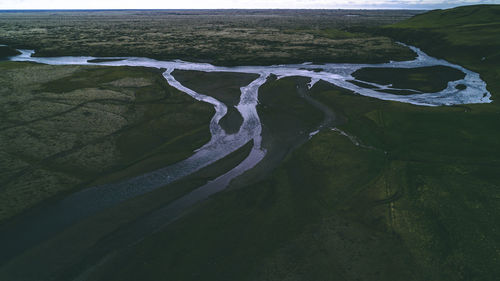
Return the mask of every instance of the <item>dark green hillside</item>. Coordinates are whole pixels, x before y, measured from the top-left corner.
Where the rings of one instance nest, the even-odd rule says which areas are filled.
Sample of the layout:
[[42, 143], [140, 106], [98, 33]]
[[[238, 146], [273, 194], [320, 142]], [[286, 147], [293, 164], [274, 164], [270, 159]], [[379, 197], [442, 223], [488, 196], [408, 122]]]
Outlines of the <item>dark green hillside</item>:
[[[479, 5], [475, 6], [467, 6], [446, 10], [435, 10], [414, 17], [396, 24], [385, 27], [382, 32], [396, 39], [421, 48], [432, 55], [450, 60], [464, 65], [477, 71], [491, 67], [497, 67], [500, 63], [500, 5]], [[491, 69], [492, 75], [499, 75], [498, 71]]]
[[453, 28], [459, 25], [466, 26], [481, 24], [489, 25], [494, 24], [495, 21], [499, 21], [500, 13], [500, 5], [477, 5], [475, 6], [464, 6], [451, 9], [441, 10], [434, 10], [423, 14], [417, 15], [407, 20], [394, 24], [393, 26], [401, 27], [420, 28], [434, 28], [438, 25], [442, 28], [451, 27]]

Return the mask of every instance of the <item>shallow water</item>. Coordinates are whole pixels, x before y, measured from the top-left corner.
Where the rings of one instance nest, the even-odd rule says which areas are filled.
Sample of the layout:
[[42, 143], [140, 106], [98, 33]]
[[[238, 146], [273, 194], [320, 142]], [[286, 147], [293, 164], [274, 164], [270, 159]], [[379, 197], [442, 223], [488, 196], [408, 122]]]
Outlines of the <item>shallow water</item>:
[[[311, 78], [309, 89], [318, 81], [322, 80], [365, 96], [420, 105], [431, 106], [476, 103], [491, 103], [491, 95], [486, 88], [486, 84], [476, 73], [449, 62], [431, 57], [419, 49], [409, 46], [418, 55], [413, 61], [394, 62], [379, 64], [362, 64], [330, 63], [319, 65], [309, 63], [285, 65], [221, 67], [205, 63], [194, 63], [177, 60], [173, 61], [160, 61], [148, 58], [130, 57], [107, 57], [103, 58], [87, 57], [30, 57], [35, 51], [27, 50], [21, 50], [21, 55], [9, 58], [14, 61], [28, 61], [56, 65], [95, 65], [118, 66], [141, 66], [167, 69], [163, 75], [170, 85], [198, 100], [212, 104], [216, 111], [210, 124], [210, 129], [212, 136], [211, 141], [199, 149], [192, 157], [171, 166], [135, 178], [120, 184], [119, 190], [113, 190], [114, 194], [120, 193], [119, 197], [132, 197], [163, 185], [191, 173], [220, 159], [242, 146], [250, 140], [254, 140], [254, 149], [261, 150], [260, 143], [261, 124], [256, 109], [258, 101], [258, 89], [264, 83], [269, 75], [274, 74], [279, 78], [294, 76], [302, 76]], [[447, 88], [439, 92], [433, 93], [418, 93], [411, 95], [397, 95], [383, 92], [388, 86], [363, 82], [376, 87], [375, 89], [366, 88], [347, 82], [355, 79], [350, 75], [359, 69], [369, 67], [402, 68], [412, 68], [439, 65], [453, 67], [465, 73], [465, 77], [460, 80], [449, 82]], [[237, 107], [243, 118], [243, 123], [236, 134], [228, 134], [219, 126], [219, 121], [227, 112], [227, 106], [213, 97], [200, 94], [182, 85], [171, 74], [174, 69], [185, 70], [192, 70], [208, 72], [234, 72], [260, 74], [259, 78], [246, 87], [242, 87], [240, 102]], [[109, 61], [94, 63], [87, 62], [94, 59], [122, 59], [118, 61]], [[462, 84], [467, 87], [462, 90], [456, 89], [457, 84]], [[392, 88], [396, 90], [412, 90]], [[314, 71], [321, 68], [320, 72]], [[138, 190], [137, 185], [142, 185]]]
[[[212, 104], [216, 111], [210, 123], [211, 139], [207, 144], [195, 151], [191, 157], [170, 166], [121, 182], [89, 188], [73, 194], [58, 202], [34, 211], [28, 211], [21, 220], [5, 227], [0, 233], [1, 249], [0, 264], [26, 249], [44, 240], [68, 226], [98, 211], [170, 183], [209, 165], [233, 152], [252, 140], [254, 145], [248, 157], [237, 166], [227, 173], [188, 194], [166, 207], [169, 213], [178, 214], [185, 208], [205, 199], [211, 195], [224, 189], [232, 179], [253, 167], [263, 159], [266, 152], [261, 146], [261, 123], [256, 109], [259, 87], [265, 83], [269, 75], [273, 74], [280, 78], [294, 76], [310, 77], [309, 89], [317, 82], [322, 80], [365, 96], [426, 106], [432, 106], [491, 102], [491, 96], [486, 88], [486, 84], [476, 73], [454, 64], [428, 56], [416, 47], [409, 47], [417, 53], [416, 60], [378, 64], [329, 64], [315, 65], [310, 63], [286, 65], [221, 67], [203, 63], [193, 63], [181, 61], [160, 61], [146, 58], [130, 57], [107, 58], [84, 57], [53, 57], [49, 58], [31, 57], [34, 52], [29, 50], [21, 50], [21, 55], [9, 58], [13, 61], [28, 61], [54, 65], [94, 65], [117, 66], [141, 66], [167, 69], [163, 75], [170, 85], [198, 100]], [[357, 70], [364, 67], [411, 68], [441, 65], [458, 69], [465, 73], [465, 77], [461, 80], [449, 82], [447, 88], [437, 93], [422, 93], [401, 96], [361, 87], [347, 81], [355, 79], [350, 75]], [[174, 69], [210, 72], [233, 72], [258, 74], [260, 76], [247, 86], [241, 88], [241, 98], [237, 108], [243, 118], [243, 122], [238, 132], [234, 134], [228, 134], [219, 126], [219, 121], [227, 112], [227, 106], [213, 97], [200, 94], [182, 85], [171, 74]], [[120, 59], [122, 60], [90, 63], [91, 59]], [[459, 90], [454, 87], [459, 84], [467, 85], [465, 90]], [[384, 90], [387, 86], [370, 83], [380, 90]], [[314, 69], [323, 69], [315, 73]]]

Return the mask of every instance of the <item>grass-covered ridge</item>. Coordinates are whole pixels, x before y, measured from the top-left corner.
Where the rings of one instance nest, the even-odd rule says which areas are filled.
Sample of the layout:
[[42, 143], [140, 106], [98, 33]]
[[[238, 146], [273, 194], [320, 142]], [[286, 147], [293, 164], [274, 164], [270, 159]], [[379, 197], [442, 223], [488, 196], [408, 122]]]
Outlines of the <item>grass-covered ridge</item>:
[[[452, 28], [456, 28], [459, 26], [467, 27], [480, 25], [489, 26], [497, 24], [498, 16], [500, 16], [500, 9], [499, 5], [477, 5], [475, 6], [464, 6], [451, 9], [439, 10], [435, 10], [425, 13], [417, 15], [411, 18], [393, 25], [394, 27], [401, 28], [430, 28], [430, 29], [451, 27]], [[477, 44], [477, 42], [470, 41], [469, 44]]]
[[500, 5], [479, 5], [475, 6], [467, 6], [444, 10], [434, 10], [386, 27], [382, 31], [382, 33], [409, 44], [422, 48], [431, 55], [446, 59], [477, 71], [482, 69], [491, 68], [490, 75], [500, 75], [494, 70], [500, 62], [500, 35]]

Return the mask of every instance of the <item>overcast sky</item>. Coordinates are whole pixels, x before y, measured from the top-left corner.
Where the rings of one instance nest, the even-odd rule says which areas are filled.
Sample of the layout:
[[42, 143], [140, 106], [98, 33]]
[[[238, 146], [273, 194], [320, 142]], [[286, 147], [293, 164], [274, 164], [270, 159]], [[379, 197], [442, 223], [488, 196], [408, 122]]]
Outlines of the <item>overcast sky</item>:
[[500, 4], [500, 0], [0, 0], [0, 9], [179, 9], [200, 9], [231, 8], [304, 8], [317, 9], [358, 8], [401, 8], [416, 9], [420, 8], [424, 9], [443, 8], [474, 4]]

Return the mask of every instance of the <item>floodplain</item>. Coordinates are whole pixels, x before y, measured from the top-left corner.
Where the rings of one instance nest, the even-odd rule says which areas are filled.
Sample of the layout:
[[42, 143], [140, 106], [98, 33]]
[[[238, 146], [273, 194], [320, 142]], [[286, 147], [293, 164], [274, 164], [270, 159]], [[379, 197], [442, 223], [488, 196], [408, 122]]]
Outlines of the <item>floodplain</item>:
[[[310, 75], [318, 75], [328, 63], [383, 63], [415, 59], [415, 53], [395, 40], [421, 48], [424, 52], [476, 72], [492, 96], [483, 103], [466, 103], [432, 106], [385, 100], [360, 94], [321, 79], [313, 83], [308, 77], [269, 75], [259, 89], [256, 109], [262, 129], [260, 146], [266, 153], [260, 162], [232, 180], [224, 190], [183, 210], [173, 221], [168, 207], [196, 190], [220, 179], [251, 156], [258, 137], [217, 161], [181, 179], [95, 213], [34, 244], [0, 253], [0, 279], [15, 280], [288, 280], [494, 280], [498, 277], [500, 192], [499, 95], [498, 39], [493, 31], [498, 25], [499, 6], [467, 6], [424, 13], [409, 11], [200, 11], [72, 12], [0, 13], [0, 43], [16, 48], [35, 49], [35, 56], [147, 57], [162, 60], [178, 59], [227, 66], [316, 63]], [[22, 244], [13, 229], [34, 214], [70, 195], [94, 186], [121, 181], [186, 159], [210, 141], [214, 110], [210, 104], [198, 101], [165, 81], [165, 69], [105, 65], [125, 62], [98, 57], [94, 62], [104, 65], [47, 65], [29, 62], [0, 61], [1, 107], [0, 147], [2, 172], [0, 180], [0, 235], [4, 249], [9, 245]], [[402, 96], [437, 93], [466, 75], [461, 70], [440, 66], [416, 68], [359, 68], [351, 77], [361, 88], [388, 86], [378, 90]], [[229, 109], [218, 124], [231, 136], [246, 119], [235, 106], [241, 102], [240, 89], [260, 77], [254, 74], [176, 70], [170, 74], [187, 88], [218, 100]], [[455, 31], [448, 39], [438, 40], [444, 26]], [[467, 94], [469, 89], [456, 84], [454, 92]], [[119, 30], [115, 36], [106, 30]], [[473, 30], [475, 40], [467, 39]], [[132, 21], [137, 28], [129, 30]]]

